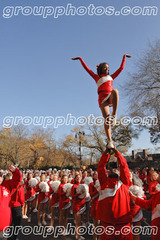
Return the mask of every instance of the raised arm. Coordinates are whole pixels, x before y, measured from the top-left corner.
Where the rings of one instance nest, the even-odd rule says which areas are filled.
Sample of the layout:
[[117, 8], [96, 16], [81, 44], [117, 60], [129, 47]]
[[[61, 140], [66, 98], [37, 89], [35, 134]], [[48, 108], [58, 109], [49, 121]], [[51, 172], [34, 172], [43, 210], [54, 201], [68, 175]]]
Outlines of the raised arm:
[[102, 155], [102, 156], [99, 162], [97, 170], [98, 174], [98, 177], [102, 190], [104, 185], [105, 186], [107, 183], [107, 177], [108, 179], [106, 168], [106, 164], [108, 163], [109, 159], [110, 156], [108, 152], [105, 151]]
[[81, 57], [75, 57], [77, 58], [72, 58], [72, 60], [80, 60], [81, 63], [84, 69], [88, 72], [90, 76], [96, 80], [97, 75], [88, 67]]
[[124, 158], [120, 152], [117, 152], [115, 155], [115, 157], [117, 157], [118, 162], [120, 166], [120, 179], [124, 184], [129, 186], [130, 184], [130, 175], [128, 165], [125, 158]]
[[123, 57], [120, 67], [116, 72], [111, 75], [111, 76], [114, 80], [122, 71], [124, 69], [126, 57], [131, 58], [131, 55], [129, 55], [125, 54]]

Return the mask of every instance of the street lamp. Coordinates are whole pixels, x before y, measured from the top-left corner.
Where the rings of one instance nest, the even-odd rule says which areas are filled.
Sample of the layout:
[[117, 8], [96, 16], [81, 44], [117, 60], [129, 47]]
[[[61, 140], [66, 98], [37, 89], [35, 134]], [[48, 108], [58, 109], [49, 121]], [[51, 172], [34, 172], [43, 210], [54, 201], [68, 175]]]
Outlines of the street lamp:
[[80, 162], [80, 169], [82, 166], [82, 146], [81, 148], [82, 145], [81, 140], [83, 135], [84, 137], [85, 133], [84, 131], [80, 131], [80, 128], [78, 133], [77, 131], [76, 135], [75, 133], [75, 138], [79, 138], [79, 151], [80, 155], [79, 153], [80, 157], [80, 160], [79, 158]]

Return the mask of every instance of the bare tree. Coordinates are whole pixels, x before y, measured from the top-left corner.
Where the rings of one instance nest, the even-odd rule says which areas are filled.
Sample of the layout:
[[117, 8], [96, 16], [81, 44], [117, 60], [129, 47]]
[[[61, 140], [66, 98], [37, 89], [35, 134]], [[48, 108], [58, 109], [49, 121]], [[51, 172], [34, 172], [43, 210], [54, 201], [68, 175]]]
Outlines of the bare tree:
[[129, 100], [129, 107], [131, 116], [137, 116], [141, 117], [148, 116], [155, 116], [157, 119], [157, 124], [147, 124], [143, 126], [143, 130], [145, 128], [149, 130], [150, 135], [150, 139], [152, 143], [157, 144], [160, 140], [160, 39], [153, 44], [150, 44], [147, 50], [139, 57], [135, 63], [135, 67], [133, 73], [129, 73], [129, 81], [127, 81], [124, 90], [126, 93]]

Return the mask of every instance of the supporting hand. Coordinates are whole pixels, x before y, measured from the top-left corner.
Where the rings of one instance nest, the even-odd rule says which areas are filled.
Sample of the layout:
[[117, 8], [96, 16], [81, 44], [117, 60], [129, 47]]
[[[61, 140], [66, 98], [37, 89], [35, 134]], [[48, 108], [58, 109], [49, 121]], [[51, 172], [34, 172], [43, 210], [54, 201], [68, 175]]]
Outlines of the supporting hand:
[[128, 58], [131, 58], [133, 56], [126, 54], [124, 55]]
[[81, 58], [79, 57], [74, 57], [76, 58], [72, 58], [72, 60], [79, 60]]

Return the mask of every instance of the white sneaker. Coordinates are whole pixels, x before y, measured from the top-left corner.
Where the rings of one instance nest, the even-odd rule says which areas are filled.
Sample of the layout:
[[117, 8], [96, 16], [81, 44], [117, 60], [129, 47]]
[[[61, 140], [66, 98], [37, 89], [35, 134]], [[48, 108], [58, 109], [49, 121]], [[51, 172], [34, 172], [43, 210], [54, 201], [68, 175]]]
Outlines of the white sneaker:
[[44, 219], [44, 221], [42, 221], [42, 223], [45, 227], [47, 224], [47, 223]]
[[38, 226], [42, 226], [41, 222], [38, 222]]
[[113, 142], [114, 141], [110, 140], [107, 145], [107, 146], [109, 149], [114, 148]]
[[31, 217], [28, 217], [28, 218], [27, 222], [30, 223], [31, 221]]
[[50, 219], [51, 219], [51, 214], [47, 214], [47, 218]]
[[33, 213], [39, 212], [38, 211], [36, 207], [33, 211]]
[[68, 231], [66, 230], [65, 230], [62, 235], [64, 236], [69, 235]]

